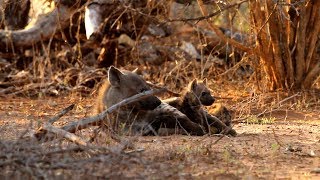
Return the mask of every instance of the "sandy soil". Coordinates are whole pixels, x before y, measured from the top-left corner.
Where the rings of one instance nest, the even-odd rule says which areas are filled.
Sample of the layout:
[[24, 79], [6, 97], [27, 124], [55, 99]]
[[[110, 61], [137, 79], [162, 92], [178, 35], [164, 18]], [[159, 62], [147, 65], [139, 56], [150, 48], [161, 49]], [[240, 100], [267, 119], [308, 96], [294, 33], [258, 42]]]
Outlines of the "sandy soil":
[[[208, 136], [198, 137], [181, 135], [138, 137], [133, 138], [131, 150], [125, 150], [128, 152], [138, 152], [140, 160], [147, 163], [137, 164], [133, 163], [130, 169], [125, 170], [121, 170], [121, 177], [132, 177], [140, 179], [163, 179], [167, 178], [172, 179], [180, 178], [187, 179], [304, 179], [320, 179], [320, 112], [276, 111], [271, 115], [276, 118], [274, 122], [252, 124], [243, 122], [234, 124], [235, 130], [240, 134], [236, 137], [232, 137]], [[70, 121], [76, 120], [89, 115], [93, 99], [89, 98], [80, 99], [72, 97], [56, 98], [33, 99], [27, 98], [0, 98], [0, 134], [2, 143], [15, 141], [24, 133], [26, 129], [36, 129], [43, 121], [47, 120], [62, 109], [73, 103], [77, 104], [76, 108], [65, 116], [55, 125], [59, 126]], [[88, 133], [82, 132], [77, 134], [82, 137], [87, 138]], [[104, 174], [101, 171], [101, 175], [96, 177], [100, 177]], [[4, 165], [0, 161], [0, 167]], [[139, 171], [139, 176], [135, 175]]]

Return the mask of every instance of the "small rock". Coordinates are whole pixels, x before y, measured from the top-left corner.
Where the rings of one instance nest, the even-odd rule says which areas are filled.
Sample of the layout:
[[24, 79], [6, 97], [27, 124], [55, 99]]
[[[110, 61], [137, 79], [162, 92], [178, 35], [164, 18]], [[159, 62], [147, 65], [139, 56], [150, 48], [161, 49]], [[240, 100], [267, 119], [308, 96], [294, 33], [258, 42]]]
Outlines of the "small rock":
[[313, 168], [315, 169], [311, 170], [311, 174], [312, 173], [320, 174], [320, 168]]
[[302, 148], [298, 146], [295, 147], [291, 145], [288, 145], [287, 149], [286, 147], [286, 151], [295, 152], [301, 152], [302, 150]]
[[161, 28], [160, 27], [153, 24], [150, 24], [148, 27], [148, 32], [149, 30], [150, 34], [156, 37], [164, 37], [166, 34], [166, 32]]
[[316, 155], [314, 151], [315, 150], [310, 150], [309, 155], [311, 157], [315, 157]]
[[193, 58], [197, 59], [201, 59], [201, 56], [193, 45], [194, 44], [184, 41], [182, 41], [182, 45], [180, 46], [180, 50], [181, 49], [191, 56]]

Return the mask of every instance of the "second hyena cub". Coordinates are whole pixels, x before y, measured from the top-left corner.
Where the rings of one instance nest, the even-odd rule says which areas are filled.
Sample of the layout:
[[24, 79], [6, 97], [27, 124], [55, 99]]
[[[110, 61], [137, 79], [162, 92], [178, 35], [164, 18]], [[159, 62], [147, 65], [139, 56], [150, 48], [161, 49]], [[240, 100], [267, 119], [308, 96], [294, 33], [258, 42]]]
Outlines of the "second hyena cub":
[[228, 126], [231, 127], [232, 117], [231, 113], [230, 112], [225, 106], [220, 103], [213, 103], [209, 111], [210, 114], [218, 118], [224, 123]]
[[[210, 90], [206, 87], [206, 80], [202, 81], [197, 81], [196, 79], [189, 83], [188, 88], [184, 92], [181, 97], [173, 99], [163, 100], [166, 102], [188, 116], [190, 120], [199, 124], [206, 128], [207, 132], [212, 131], [211, 133], [217, 133], [221, 132], [227, 128], [230, 124], [231, 120], [231, 116], [227, 117], [228, 118], [223, 117], [225, 114], [224, 110], [228, 112], [226, 108], [220, 104], [215, 104], [214, 109], [215, 109], [214, 114], [210, 114], [202, 108], [202, 105], [207, 106], [211, 106], [215, 101], [214, 97], [210, 94]], [[237, 134], [232, 128], [228, 134], [235, 135]], [[224, 120], [228, 119], [228, 121]]]
[[213, 96], [212, 97], [209, 90], [206, 86], [206, 80], [202, 81], [197, 81], [196, 79], [189, 83], [189, 84], [186, 90], [182, 93], [181, 97], [173, 99], [164, 100], [164, 102], [166, 102], [170, 105], [177, 108], [179, 110], [183, 113], [187, 115], [192, 121], [202, 125], [207, 126], [202, 110], [202, 105], [209, 106], [213, 104], [215, 100]]
[[[157, 131], [161, 127], [174, 128], [178, 124], [188, 132], [191, 134], [200, 135], [204, 134], [202, 127], [198, 124], [193, 122], [185, 115], [167, 104], [162, 102], [155, 96], [150, 96], [133, 103], [121, 107], [115, 112], [111, 114], [108, 118], [111, 121], [106, 121], [106, 125], [115, 130], [116, 131], [121, 129], [118, 128], [123, 127], [130, 134], [135, 134], [139, 133], [144, 134], [150, 134]], [[123, 70], [121, 71], [115, 67], [111, 66], [108, 72], [108, 78], [100, 89], [98, 99], [97, 97], [96, 112], [97, 114], [117, 103], [127, 98], [150, 89], [145, 80], [135, 73]]]

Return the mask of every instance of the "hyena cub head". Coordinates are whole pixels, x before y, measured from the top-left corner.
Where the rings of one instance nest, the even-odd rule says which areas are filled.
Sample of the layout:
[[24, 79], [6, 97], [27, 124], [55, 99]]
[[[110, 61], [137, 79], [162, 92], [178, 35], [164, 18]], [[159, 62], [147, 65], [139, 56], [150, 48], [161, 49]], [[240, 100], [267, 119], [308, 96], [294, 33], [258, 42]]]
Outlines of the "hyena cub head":
[[231, 126], [232, 120], [232, 115], [230, 111], [223, 105], [220, 103], [214, 103], [211, 107], [213, 108], [209, 110], [210, 114], [215, 116], [220, 119], [224, 124], [225, 122], [225, 125], [230, 126]]
[[[137, 94], [145, 91], [150, 90], [150, 88], [147, 84], [145, 80], [135, 73], [134, 72], [126, 71], [125, 70], [121, 71], [115, 67], [111, 66], [108, 72], [108, 78], [110, 85], [108, 93], [106, 99], [110, 102], [105, 102], [108, 104], [112, 105], [120, 101]], [[161, 101], [155, 96], [150, 96], [140, 100], [135, 103], [131, 104], [135, 109], [148, 110], [152, 110], [154, 109], [161, 104]]]
[[195, 79], [190, 83], [189, 83], [188, 87], [188, 91], [192, 93], [190, 94], [194, 97], [189, 97], [193, 99], [193, 101], [197, 101], [201, 104], [205, 106], [209, 106], [213, 104], [215, 100], [213, 96], [211, 95], [210, 90], [207, 88], [206, 83], [207, 85], [206, 79], [202, 81], [199, 81]]

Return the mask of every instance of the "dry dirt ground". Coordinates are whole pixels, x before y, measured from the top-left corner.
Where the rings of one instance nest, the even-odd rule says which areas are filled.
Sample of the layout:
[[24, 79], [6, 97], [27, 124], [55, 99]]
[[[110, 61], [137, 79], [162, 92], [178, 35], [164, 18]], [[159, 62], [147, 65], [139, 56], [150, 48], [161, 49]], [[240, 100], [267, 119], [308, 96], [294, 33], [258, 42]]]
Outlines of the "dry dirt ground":
[[[64, 108], [71, 104], [76, 102], [76, 107], [59, 121], [56, 126], [88, 116], [94, 100], [89, 97], [80, 99], [75, 96], [60, 98], [50, 98], [46, 97], [33, 99], [27, 98], [0, 98], [0, 166], [1, 178], [34, 178], [55, 179], [102, 178], [123, 179], [127, 178], [144, 179], [271, 179], [320, 179], [320, 112], [279, 111], [274, 113], [275, 120], [265, 123], [235, 123], [234, 128], [240, 134], [236, 137], [205, 136], [199, 137], [182, 135], [135, 137], [122, 137], [130, 140], [130, 148], [121, 149], [121, 143], [113, 142], [106, 139], [101, 134], [100, 141], [94, 143], [96, 149], [84, 150], [72, 150], [76, 144], [63, 140], [56, 140], [51, 144], [47, 142], [39, 144], [33, 141], [25, 143], [18, 139], [27, 129], [32, 130]], [[90, 133], [84, 131], [76, 134], [87, 139]], [[98, 150], [98, 146], [110, 148], [108, 151]], [[64, 150], [66, 151], [57, 151], [58, 147]], [[121, 150], [116, 151], [117, 147]]]

